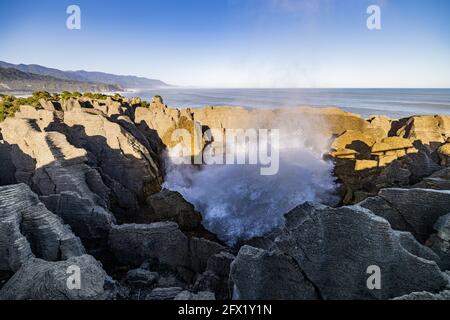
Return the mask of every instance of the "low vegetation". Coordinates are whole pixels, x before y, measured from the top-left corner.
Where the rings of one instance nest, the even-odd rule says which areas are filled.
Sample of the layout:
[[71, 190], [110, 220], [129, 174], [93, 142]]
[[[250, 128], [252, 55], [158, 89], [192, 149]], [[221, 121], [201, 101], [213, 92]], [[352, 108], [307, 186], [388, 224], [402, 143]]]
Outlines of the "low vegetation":
[[[36, 107], [40, 105], [39, 99], [55, 101], [63, 100], [83, 98], [95, 100], [103, 100], [110, 98], [114, 101], [121, 101], [126, 98], [118, 93], [111, 96], [100, 93], [84, 92], [86, 93], [64, 91], [60, 93], [55, 93], [53, 94], [46, 91], [36, 91], [31, 96], [24, 98], [17, 97], [9, 95], [0, 94], [0, 122], [5, 120], [8, 117], [12, 117], [19, 109], [21, 105], [30, 105]], [[147, 101], [142, 101], [139, 106], [147, 108], [151, 105]]]
[[30, 97], [24, 98], [18, 98], [14, 96], [8, 95], [1, 95], [0, 100], [0, 121], [3, 121], [7, 117], [12, 117], [18, 111], [20, 106], [23, 105], [39, 106], [39, 100], [42, 98], [51, 100], [56, 98], [49, 93], [44, 91], [39, 91], [33, 93]]

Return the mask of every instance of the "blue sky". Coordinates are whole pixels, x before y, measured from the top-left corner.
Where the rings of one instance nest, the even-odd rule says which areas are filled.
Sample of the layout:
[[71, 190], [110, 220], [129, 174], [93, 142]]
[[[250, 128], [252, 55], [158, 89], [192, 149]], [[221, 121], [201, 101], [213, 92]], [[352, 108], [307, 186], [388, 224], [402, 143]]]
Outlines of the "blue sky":
[[[34, 63], [66, 70], [84, 69], [157, 78], [173, 84], [215, 87], [450, 87], [450, 1], [446, 0], [182, 0], [139, 1], [99, 0], [39, 0], [1, 0], [0, 5], [0, 60], [15, 63]], [[72, 4], [80, 5], [82, 15], [82, 30], [67, 30], [66, 25], [66, 7]], [[374, 3], [381, 7], [382, 30], [371, 31], [366, 28], [367, 7]]]

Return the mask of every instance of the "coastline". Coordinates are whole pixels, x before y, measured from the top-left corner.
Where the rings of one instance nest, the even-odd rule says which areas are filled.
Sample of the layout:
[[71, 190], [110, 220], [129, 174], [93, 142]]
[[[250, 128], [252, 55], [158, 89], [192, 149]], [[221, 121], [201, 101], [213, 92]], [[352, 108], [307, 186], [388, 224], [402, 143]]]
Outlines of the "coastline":
[[[6, 249], [0, 246], [9, 262], [0, 273], [5, 280], [0, 284], [0, 299], [94, 299], [158, 300], [194, 298], [228, 300], [238, 296], [242, 299], [411, 299], [418, 295], [446, 298], [450, 258], [447, 253], [450, 193], [450, 116], [411, 116], [396, 121], [379, 115], [369, 119], [335, 108], [248, 109], [231, 107], [171, 108], [157, 95], [148, 103], [138, 98], [78, 96], [61, 99], [46, 95], [35, 106], [20, 105], [15, 115], [0, 122], [0, 201], [9, 205], [2, 206], [0, 228], [7, 234]], [[207, 128], [223, 130], [260, 128], [281, 130], [280, 141], [302, 156], [282, 162], [280, 175], [262, 176], [250, 166], [202, 165], [169, 165], [171, 149], [185, 143], [191, 159], [219, 136], [206, 134]], [[88, 285], [75, 294], [54, 276], [74, 264], [88, 275]], [[367, 278], [367, 257], [382, 270], [392, 286], [376, 293], [361, 289]], [[180, 129], [192, 137], [201, 136], [200, 143], [192, 145], [191, 139], [173, 140], [173, 133]], [[59, 287], [57, 291], [38, 290], [42, 284]], [[329, 287], [330, 274], [335, 275], [336, 285]], [[338, 198], [339, 203], [329, 204], [329, 196]], [[283, 270], [279, 277], [271, 276], [277, 270]], [[19, 230], [25, 230], [30, 237], [25, 238]]]

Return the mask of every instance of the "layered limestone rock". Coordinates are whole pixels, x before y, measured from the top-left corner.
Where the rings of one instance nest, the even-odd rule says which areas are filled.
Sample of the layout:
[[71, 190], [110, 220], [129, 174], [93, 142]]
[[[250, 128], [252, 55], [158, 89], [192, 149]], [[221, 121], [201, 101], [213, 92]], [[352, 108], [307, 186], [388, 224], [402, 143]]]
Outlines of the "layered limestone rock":
[[[9, 118], [0, 124], [2, 142], [0, 146], [0, 161], [9, 172], [0, 179], [0, 184], [22, 182], [27, 184], [38, 193], [42, 200], [49, 209], [63, 218], [83, 240], [89, 249], [106, 243], [111, 225], [116, 220], [111, 211], [122, 221], [132, 221], [141, 210], [141, 206], [147, 207], [146, 198], [161, 189], [162, 178], [158, 164], [159, 160], [150, 148], [150, 143], [136, 127], [128, 116], [132, 111], [127, 103], [122, 103], [109, 98], [104, 101], [94, 101], [71, 99], [58, 103], [44, 100], [40, 102], [46, 109], [27, 106], [22, 106], [14, 118]], [[92, 107], [93, 102], [106, 107], [105, 113]]]
[[[0, 272], [11, 271], [15, 274], [0, 288], [0, 300], [53, 300], [108, 299], [115, 298], [115, 283], [104, 271], [101, 264], [91, 256], [85, 254], [85, 250], [79, 238], [74, 235], [69, 227], [57, 216], [48, 210], [39, 200], [38, 196], [32, 192], [28, 186], [24, 184], [0, 186]], [[76, 270], [71, 268], [78, 268], [82, 286], [76, 290], [70, 287], [70, 274], [68, 270]]]
[[[27, 260], [8, 282], [4, 286], [0, 291], [0, 300], [102, 300], [114, 298], [114, 283], [102, 268], [101, 264], [92, 257], [88, 255], [81, 255], [83, 256], [73, 257], [65, 261], [53, 262], [49, 262], [41, 259], [33, 258]], [[69, 287], [68, 270], [74, 267], [79, 268], [79, 274], [81, 277], [81, 286], [76, 289]]]
[[394, 300], [409, 300], [407, 301], [416, 300], [422, 301], [431, 300], [450, 300], [450, 290], [445, 290], [443, 291], [435, 294], [428, 292], [416, 292], [406, 295], [399, 297], [394, 298]]
[[39, 200], [38, 196], [32, 192], [28, 186], [24, 184], [19, 184], [0, 187], [0, 271], [16, 271], [31, 258], [35, 257], [43, 259], [47, 261], [54, 261], [63, 260], [84, 254], [84, 249], [79, 238], [74, 235], [68, 226], [64, 225], [63, 221], [47, 209]]
[[233, 299], [252, 300], [315, 300], [320, 297], [316, 292], [314, 287], [303, 274], [301, 270], [293, 258], [283, 254], [281, 251], [269, 251], [248, 246], [245, 246], [241, 248], [237, 257], [232, 264], [231, 269], [231, 277], [235, 287], [233, 295]]
[[46, 132], [36, 125], [35, 119], [23, 118], [19, 116], [15, 118], [10, 118], [0, 124], [4, 140], [11, 145], [17, 146], [18, 152], [12, 154], [12, 161], [16, 169], [16, 180], [27, 184], [40, 195], [42, 200], [51, 211], [61, 216], [85, 242], [87, 246], [98, 241], [105, 241], [111, 225], [115, 220], [113, 215], [107, 210], [108, 204], [108, 188], [104, 185], [98, 172], [87, 164], [88, 160], [86, 150], [75, 147], [67, 141], [66, 135], [55, 131]]
[[424, 243], [434, 231], [433, 226], [440, 217], [450, 212], [449, 203], [450, 205], [450, 190], [412, 189], [391, 188], [389, 189], [382, 189], [377, 197], [369, 198], [358, 204], [370, 210], [374, 213], [388, 220], [394, 229], [408, 231], [412, 233], [418, 240]]
[[442, 143], [449, 137], [450, 133], [450, 116], [412, 116], [397, 130], [396, 135], [404, 137], [413, 140], [419, 140], [421, 143], [429, 145], [434, 148], [438, 145]]
[[447, 142], [440, 147], [439, 147], [438, 151], [442, 166], [450, 166], [450, 138], [447, 138]]
[[12, 161], [11, 156], [13, 149], [10, 145], [2, 140], [1, 131], [0, 134], [0, 186], [5, 185], [12, 184], [16, 184], [15, 171], [16, 169]]
[[68, 139], [72, 144], [88, 151], [92, 162], [101, 169], [101, 173], [108, 186], [116, 195], [117, 209], [121, 208], [125, 211], [130, 210], [137, 210], [139, 202], [144, 202], [149, 195], [159, 191], [162, 178], [156, 162], [153, 158], [151, 152], [143, 145], [128, 131], [117, 123], [110, 121], [102, 115], [83, 112], [68, 112], [64, 114], [64, 118]]
[[189, 238], [181, 232], [177, 224], [173, 222], [158, 222], [150, 224], [132, 224], [113, 226], [109, 238], [109, 245], [111, 251], [119, 262], [126, 265], [138, 266], [148, 260], [155, 261], [156, 264], [169, 266], [173, 269], [177, 269], [177, 267], [185, 267], [190, 269], [197, 273], [201, 273], [206, 270], [208, 259], [213, 255], [226, 249], [219, 244], [208, 240], [194, 237]]
[[111, 250], [118, 261], [126, 265], [131, 265], [138, 266], [148, 259], [156, 259], [158, 263], [168, 265], [175, 268], [178, 266], [189, 266], [189, 260], [188, 252], [189, 244], [188, 239], [179, 229], [177, 224], [172, 222], [161, 222], [145, 225], [131, 224], [114, 226], [109, 236], [109, 243]]
[[140, 107], [135, 110], [135, 123], [154, 141], [152, 146], [160, 153], [166, 148], [171, 149], [178, 145], [182, 146], [191, 152], [186, 156], [199, 154], [203, 150], [202, 129], [201, 124], [194, 120], [193, 116], [190, 109], [184, 109], [180, 110], [167, 107], [163, 102], [161, 96], [154, 97], [148, 109]]
[[231, 107], [206, 107], [192, 110], [194, 119], [199, 122], [204, 126], [211, 128], [220, 129], [222, 128], [229, 129], [267, 128], [265, 129], [279, 128], [282, 123], [289, 127], [302, 126], [310, 124], [316, 134], [335, 135], [339, 135], [348, 130], [362, 131], [367, 128], [368, 124], [364, 119], [355, 114], [349, 113], [337, 108], [319, 108], [303, 107], [280, 109], [250, 109]]
[[412, 186], [415, 188], [435, 189], [438, 190], [450, 190], [450, 167], [437, 171], [430, 176], [429, 177], [425, 177], [422, 181]]
[[[251, 253], [250, 257], [242, 260], [236, 259], [233, 264], [231, 277], [238, 280], [235, 284], [236, 292], [240, 293], [245, 292], [244, 297], [254, 295], [254, 287], [258, 290], [257, 295], [269, 296], [275, 281], [277, 288], [289, 288], [290, 284], [287, 280], [293, 276], [279, 275], [273, 280], [266, 280], [265, 273], [257, 272], [265, 268], [264, 263], [276, 265], [288, 257], [296, 262], [289, 272], [301, 279], [305, 279], [315, 288], [315, 292], [323, 299], [389, 299], [416, 291], [438, 292], [448, 284], [448, 279], [440, 270], [436, 263], [426, 259], [434, 256], [429, 249], [418, 244], [414, 239], [406, 237], [404, 233], [393, 230], [387, 221], [375, 215], [370, 211], [357, 206], [339, 208], [335, 209], [320, 205], [306, 204], [298, 207], [286, 215], [286, 226], [269, 237], [272, 243], [261, 250], [242, 248], [244, 257]], [[377, 266], [381, 271], [382, 282], [380, 290], [371, 290], [367, 285], [368, 276], [367, 271], [369, 266]], [[241, 270], [249, 276], [246, 281], [242, 280], [236, 270]], [[256, 262], [248, 263], [247, 259], [256, 259]]]
[[427, 244], [432, 250], [438, 254], [441, 260], [440, 263], [441, 267], [445, 270], [450, 270], [450, 210], [448, 214], [439, 218], [434, 225], [434, 227], [436, 234], [431, 235], [427, 242]]
[[177, 223], [182, 231], [189, 231], [201, 228], [202, 217], [200, 213], [195, 210], [193, 205], [187, 202], [179, 193], [165, 189], [158, 193], [152, 195], [148, 197], [147, 202], [152, 210], [152, 213], [148, 215], [153, 221], [173, 221]]
[[331, 145], [329, 156], [336, 162], [335, 173], [343, 183], [343, 203], [346, 204], [358, 202], [369, 196], [375, 195], [381, 188], [412, 185], [419, 182], [448, 164], [446, 144], [442, 144], [448, 139], [450, 116], [414, 116], [397, 120], [392, 120], [383, 116], [376, 116], [367, 119], [367, 125], [361, 130], [348, 129], [334, 139]]

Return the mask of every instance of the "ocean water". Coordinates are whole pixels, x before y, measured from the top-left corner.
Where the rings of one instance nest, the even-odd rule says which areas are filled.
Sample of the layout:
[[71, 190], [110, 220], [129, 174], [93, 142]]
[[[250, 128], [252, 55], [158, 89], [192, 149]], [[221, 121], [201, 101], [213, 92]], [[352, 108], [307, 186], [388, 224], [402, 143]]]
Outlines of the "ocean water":
[[321, 107], [330, 106], [339, 107], [347, 111], [359, 114], [365, 117], [372, 115], [386, 115], [393, 118], [399, 118], [416, 114], [443, 114], [450, 115], [450, 89], [216, 89], [182, 88], [168, 88], [131, 92], [124, 94], [129, 97], [138, 96], [148, 101], [155, 95], [161, 95], [168, 106], [181, 108], [188, 107], [201, 107], [209, 105], [220, 105], [239, 106], [253, 108], [294, 107], [304, 105]]

